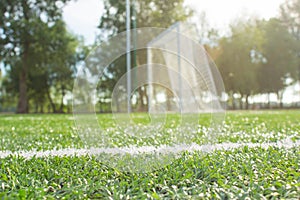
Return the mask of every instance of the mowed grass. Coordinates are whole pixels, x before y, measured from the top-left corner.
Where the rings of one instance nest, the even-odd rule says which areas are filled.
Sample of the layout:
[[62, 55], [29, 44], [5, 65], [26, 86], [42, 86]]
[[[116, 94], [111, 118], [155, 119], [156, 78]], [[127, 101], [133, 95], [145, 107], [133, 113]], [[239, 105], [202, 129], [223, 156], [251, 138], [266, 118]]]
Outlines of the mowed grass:
[[[14, 155], [0, 159], [0, 197], [4, 199], [129, 199], [199, 199], [203, 198], [214, 199], [244, 199], [248, 197], [252, 199], [300, 199], [300, 146], [289, 149], [271, 147], [267, 149], [242, 147], [231, 151], [217, 151], [207, 154], [198, 152], [190, 153], [184, 152], [181, 157], [165, 167], [150, 173], [143, 174], [122, 172], [108, 167], [92, 156], [88, 156], [33, 158], [27, 160], [22, 157]], [[86, 147], [77, 134], [72, 115], [0, 115], [0, 150], [5, 151], [42, 150]], [[242, 143], [249, 142], [253, 143], [278, 142], [288, 138], [293, 141], [300, 140], [300, 111], [266, 111], [244, 112], [227, 112], [224, 125], [217, 135], [217, 143], [227, 142]], [[98, 115], [99, 123], [106, 128], [112, 128], [109, 122], [111, 115]], [[198, 128], [200, 134], [207, 130], [207, 120], [202, 120]]]

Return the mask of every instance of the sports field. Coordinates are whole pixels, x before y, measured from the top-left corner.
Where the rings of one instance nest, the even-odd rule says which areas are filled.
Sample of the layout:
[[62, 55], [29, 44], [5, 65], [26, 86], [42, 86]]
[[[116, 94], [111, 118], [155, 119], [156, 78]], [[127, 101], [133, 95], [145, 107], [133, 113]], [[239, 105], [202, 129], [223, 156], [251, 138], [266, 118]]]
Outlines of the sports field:
[[[149, 173], [135, 173], [123, 172], [109, 167], [97, 160], [94, 155], [86, 153], [85, 146], [77, 134], [72, 115], [0, 115], [0, 199], [7, 199], [202, 199], [247, 199], [300, 199], [300, 110], [292, 111], [261, 111], [239, 112], [227, 112], [224, 125], [217, 137], [217, 142], [210, 151], [203, 153], [200, 145], [189, 151], [183, 151], [180, 158], [163, 168]], [[110, 128], [110, 123], [105, 123], [109, 115], [98, 115], [99, 123]], [[208, 121], [201, 121], [200, 132], [205, 130]]]

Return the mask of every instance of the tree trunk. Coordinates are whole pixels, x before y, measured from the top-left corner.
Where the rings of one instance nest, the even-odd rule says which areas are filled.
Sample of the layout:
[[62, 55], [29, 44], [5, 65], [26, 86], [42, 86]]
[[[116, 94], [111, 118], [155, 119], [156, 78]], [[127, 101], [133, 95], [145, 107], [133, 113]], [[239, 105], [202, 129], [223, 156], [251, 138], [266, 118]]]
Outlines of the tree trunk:
[[246, 94], [248, 95], [245, 95], [246, 101], [246, 110], [250, 109], [249, 108], [249, 100], [248, 99], [250, 95]]
[[[27, 80], [28, 66], [29, 46], [30, 45], [29, 40], [29, 36], [28, 32], [27, 35], [25, 32], [24, 42], [24, 46], [22, 60], [22, 67], [19, 73], [19, 97], [17, 109], [17, 113], [28, 113], [28, 107], [27, 88]], [[23, 13], [25, 21], [27, 22], [29, 21], [28, 10], [29, 12], [29, 7], [26, 2], [27, 1], [22, 1]]]
[[271, 109], [270, 94], [270, 93], [268, 93], [268, 109]]
[[52, 112], [55, 113], [56, 113], [56, 107], [51, 97], [49, 89], [47, 91], [47, 96], [49, 100], [50, 104], [52, 108]]
[[65, 91], [64, 86], [61, 87], [62, 93], [61, 101], [60, 110], [59, 108], [60, 113], [63, 113], [63, 109], [64, 105], [63, 104], [63, 100], [65, 95]]
[[27, 89], [27, 74], [28, 68], [27, 64], [29, 47], [29, 43], [27, 41], [24, 46], [24, 53], [22, 59], [22, 67], [19, 74], [19, 97], [17, 109], [17, 113], [28, 113], [28, 108]]
[[235, 110], [236, 110], [235, 98], [234, 97], [234, 92], [231, 93], [232, 103], [232, 109]]
[[243, 98], [243, 95], [241, 93], [239, 100], [239, 103], [240, 105], [239, 106], [241, 111], [243, 108], [243, 100], [242, 102]]
[[64, 105], [63, 107], [63, 99], [62, 101], [59, 109], [59, 113], [63, 113], [64, 112], [63, 109]]
[[39, 106], [37, 102], [35, 102], [35, 113], [38, 113], [38, 110]]
[[279, 104], [279, 106], [282, 110], [283, 106], [283, 100], [282, 102], [283, 98], [283, 92], [282, 94], [279, 90], [279, 92], [277, 92], [277, 97]]
[[41, 103], [40, 106], [40, 113], [44, 113], [44, 103]]

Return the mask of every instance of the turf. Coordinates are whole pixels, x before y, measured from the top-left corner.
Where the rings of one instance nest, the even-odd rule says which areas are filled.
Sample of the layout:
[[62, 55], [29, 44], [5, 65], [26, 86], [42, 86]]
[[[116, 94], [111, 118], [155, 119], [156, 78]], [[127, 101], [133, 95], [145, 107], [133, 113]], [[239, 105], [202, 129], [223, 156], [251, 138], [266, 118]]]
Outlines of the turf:
[[[15, 155], [0, 159], [0, 197], [4, 199], [91, 199], [95, 198], [106, 199], [197, 199], [201, 198], [216, 199], [244, 199], [248, 197], [252, 199], [300, 199], [300, 151], [299, 146], [289, 149], [271, 147], [264, 149], [259, 147], [253, 148], [244, 147], [230, 151], [215, 151], [209, 154], [205, 154], [197, 152], [191, 153], [183, 153], [180, 158], [171, 164], [161, 169], [147, 174], [127, 173], [110, 168], [91, 156], [32, 158], [27, 160]], [[70, 147], [75, 148], [83, 148], [84, 144], [76, 132], [72, 115], [0, 115], [0, 151], [6, 151], [61, 149]], [[229, 112], [226, 116], [226, 121], [218, 136], [218, 142], [246, 142], [259, 143], [280, 141], [288, 137], [295, 141], [300, 139], [300, 110], [291, 111]], [[110, 128], [109, 115], [98, 115], [99, 123]], [[200, 121], [199, 133], [204, 132], [208, 121]]]

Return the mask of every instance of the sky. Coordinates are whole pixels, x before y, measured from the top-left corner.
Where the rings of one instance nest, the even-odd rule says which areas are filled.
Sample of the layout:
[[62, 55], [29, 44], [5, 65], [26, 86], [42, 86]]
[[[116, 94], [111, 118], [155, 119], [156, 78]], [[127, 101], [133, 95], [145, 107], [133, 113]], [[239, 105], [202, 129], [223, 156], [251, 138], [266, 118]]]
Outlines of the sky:
[[[285, 0], [185, 0], [185, 4], [193, 8], [198, 13], [205, 12], [207, 20], [212, 27], [219, 29], [225, 29], [231, 21], [237, 18], [246, 18], [249, 16], [255, 16], [266, 19], [278, 15], [279, 7]], [[77, 0], [69, 3], [65, 6], [63, 16], [70, 31], [78, 35], [82, 35], [85, 39], [86, 44], [92, 44], [98, 31], [96, 26], [99, 24], [100, 18], [103, 13], [103, 0]]]

